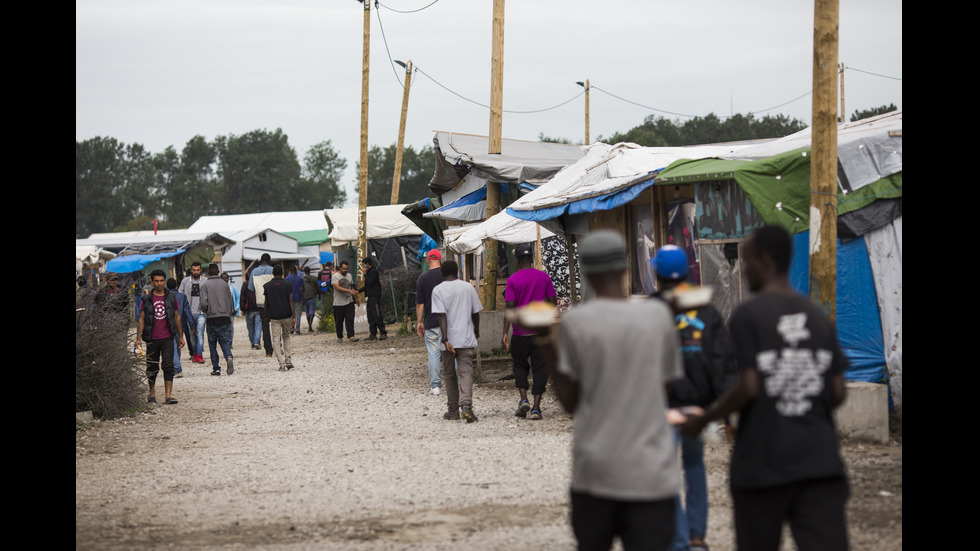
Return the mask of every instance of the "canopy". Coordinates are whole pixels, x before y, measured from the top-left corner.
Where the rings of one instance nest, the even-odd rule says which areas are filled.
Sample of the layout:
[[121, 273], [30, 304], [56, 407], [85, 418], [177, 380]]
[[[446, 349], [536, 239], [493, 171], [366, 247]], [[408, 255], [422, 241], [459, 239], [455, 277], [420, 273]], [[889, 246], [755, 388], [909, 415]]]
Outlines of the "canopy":
[[[407, 217], [401, 213], [406, 204], [395, 205], [368, 206], [366, 216], [366, 238], [370, 240], [404, 236], [417, 236], [423, 234], [422, 230]], [[336, 245], [357, 242], [358, 238], [358, 217], [357, 208], [347, 208], [343, 209], [324, 209], [323, 214], [329, 227], [331, 244]]]
[[119, 256], [109, 261], [106, 265], [106, 270], [122, 274], [135, 272], [143, 270], [147, 266], [155, 262], [185, 253], [184, 248], [176, 251], [152, 254], [136, 254]]
[[328, 230], [328, 225], [324, 219], [322, 210], [309, 210], [305, 211], [279, 211], [243, 214], [203, 216], [188, 228], [188, 232], [198, 232], [207, 231], [224, 233], [247, 230], [259, 230], [272, 229], [283, 233], [292, 232], [304, 232], [314, 230]]

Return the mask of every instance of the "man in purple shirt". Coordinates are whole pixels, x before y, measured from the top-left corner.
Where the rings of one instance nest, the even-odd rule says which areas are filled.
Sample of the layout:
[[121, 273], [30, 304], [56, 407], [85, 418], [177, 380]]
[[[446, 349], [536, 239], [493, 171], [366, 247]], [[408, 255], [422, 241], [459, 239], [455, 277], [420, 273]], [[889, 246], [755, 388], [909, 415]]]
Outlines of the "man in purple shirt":
[[[513, 336], [509, 337], [508, 333], [511, 328], [510, 315], [504, 315], [502, 343], [505, 349], [509, 349], [512, 355], [515, 386], [520, 393], [519, 405], [514, 415], [535, 420], [542, 419], [540, 400], [545, 391], [548, 378], [548, 373], [537, 346], [534, 342], [534, 332], [513, 322]], [[540, 300], [556, 304], [556, 292], [551, 278], [543, 271], [533, 268], [533, 250], [530, 244], [521, 244], [516, 247], [514, 252], [517, 262], [517, 271], [508, 277], [504, 295], [507, 310], [512, 310]], [[527, 393], [529, 388], [528, 377], [529, 370], [533, 378], [533, 406], [528, 402]]]

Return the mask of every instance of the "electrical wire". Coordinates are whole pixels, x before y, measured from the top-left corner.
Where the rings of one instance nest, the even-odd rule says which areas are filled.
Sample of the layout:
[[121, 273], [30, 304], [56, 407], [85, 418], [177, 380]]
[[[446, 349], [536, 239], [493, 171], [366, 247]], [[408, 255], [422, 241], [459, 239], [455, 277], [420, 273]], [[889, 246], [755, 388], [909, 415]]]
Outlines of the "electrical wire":
[[[438, 86], [464, 100], [490, 110], [490, 106], [468, 98], [454, 91], [441, 83], [415, 65], [415, 70], [426, 77]], [[504, 109], [502, 112], [514, 114], [530, 114], [543, 112], [555, 109], [564, 105], [574, 100], [584, 94], [584, 90], [571, 98], [553, 106], [539, 109], [529, 110], [510, 110]]]
[[855, 67], [845, 66], [845, 70], [851, 70], [871, 75], [894, 80], [901, 81], [904, 79], [898, 77], [893, 77], [879, 74], [854, 68]]
[[[390, 66], [391, 66], [396, 79], [400, 87], [404, 88], [404, 84], [401, 78], [399, 78], [398, 72], [395, 68], [395, 64], [392, 59], [386, 38], [383, 25], [381, 21], [380, 10], [375, 9], [383, 39]], [[375, 2], [376, 6], [381, 4], [379, 2]]]
[[437, 0], [433, 0], [431, 3], [421, 8], [413, 10], [398, 10], [384, 5], [377, 1], [375, 3], [376, 7], [379, 6], [383, 7], [393, 12], [406, 14], [409, 13], [414, 13], [419, 12], [433, 5], [439, 1]]

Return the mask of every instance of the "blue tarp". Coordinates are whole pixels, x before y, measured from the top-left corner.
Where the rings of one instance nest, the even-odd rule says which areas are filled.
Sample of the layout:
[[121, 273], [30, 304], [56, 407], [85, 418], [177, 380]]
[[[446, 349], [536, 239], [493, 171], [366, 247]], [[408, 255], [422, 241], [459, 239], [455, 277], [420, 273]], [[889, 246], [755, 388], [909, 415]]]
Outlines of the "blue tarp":
[[325, 264], [327, 262], [333, 262], [334, 258], [334, 253], [332, 252], [321, 251], [319, 254], [321, 259], [319, 261], [321, 265]]
[[[837, 242], [837, 258], [836, 328], [841, 346], [850, 363], [850, 369], [845, 375], [846, 380], [879, 383], [886, 383], [888, 379], [880, 317], [868, 253], [864, 239], [855, 239], [845, 243]], [[793, 258], [790, 270], [790, 282], [795, 289], [805, 295], [809, 295], [809, 230], [793, 235]]]
[[624, 205], [632, 201], [642, 192], [653, 185], [656, 173], [651, 173], [648, 179], [640, 181], [630, 186], [611, 193], [579, 200], [558, 206], [533, 210], [516, 210], [510, 207], [505, 211], [515, 218], [538, 222], [553, 219], [565, 214], [572, 215], [613, 209]]
[[181, 249], [177, 251], [144, 255], [125, 255], [114, 258], [108, 261], [106, 265], [106, 270], [122, 274], [140, 271], [150, 264], [165, 259], [185, 253], [185, 249]]
[[417, 257], [420, 261], [425, 257], [429, 250], [433, 249], [438, 248], [438, 243], [433, 239], [426, 234], [422, 233], [420, 241], [419, 250]]

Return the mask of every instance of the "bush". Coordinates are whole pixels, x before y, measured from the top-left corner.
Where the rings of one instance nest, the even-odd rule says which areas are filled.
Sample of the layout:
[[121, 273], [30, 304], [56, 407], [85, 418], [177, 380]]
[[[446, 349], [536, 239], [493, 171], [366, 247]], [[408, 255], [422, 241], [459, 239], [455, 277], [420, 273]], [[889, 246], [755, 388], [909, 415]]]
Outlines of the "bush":
[[131, 354], [128, 341], [129, 313], [96, 308], [76, 312], [76, 412], [91, 411], [98, 418], [115, 418], [134, 412], [145, 406], [145, 363]]

